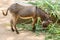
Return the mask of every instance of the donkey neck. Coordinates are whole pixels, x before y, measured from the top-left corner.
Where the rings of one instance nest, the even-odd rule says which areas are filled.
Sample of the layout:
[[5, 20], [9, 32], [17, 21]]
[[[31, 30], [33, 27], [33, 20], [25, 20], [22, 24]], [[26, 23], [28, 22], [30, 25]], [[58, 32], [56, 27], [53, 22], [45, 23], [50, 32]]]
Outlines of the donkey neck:
[[36, 7], [37, 16], [41, 18], [42, 22], [44, 20], [47, 20], [45, 21], [49, 20], [49, 16], [50, 17], [45, 11], [40, 8]]

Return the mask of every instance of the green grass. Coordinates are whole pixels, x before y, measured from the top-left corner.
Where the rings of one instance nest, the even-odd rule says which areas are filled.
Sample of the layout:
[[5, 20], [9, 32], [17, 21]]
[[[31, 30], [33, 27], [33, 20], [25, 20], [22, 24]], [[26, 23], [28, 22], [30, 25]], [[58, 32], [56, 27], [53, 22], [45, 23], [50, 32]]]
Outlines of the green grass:
[[60, 40], [60, 25], [56, 23], [49, 25], [48, 28], [49, 30], [46, 31], [46, 35], [45, 39], [48, 40]]
[[[35, 33], [37, 36], [41, 34], [39, 33], [43, 33], [47, 36], [45, 36], [45, 40], [60, 40], [60, 25], [56, 24], [58, 23], [51, 24], [46, 28], [49, 30], [43, 30], [42, 26], [40, 24], [39, 19], [36, 25], [35, 24], [36, 28]], [[32, 33], [32, 25], [30, 24], [17, 24], [18, 29], [19, 28], [23, 28], [25, 30], [31, 31]]]
[[46, 34], [45, 39], [46, 40], [60, 40], [60, 34]]

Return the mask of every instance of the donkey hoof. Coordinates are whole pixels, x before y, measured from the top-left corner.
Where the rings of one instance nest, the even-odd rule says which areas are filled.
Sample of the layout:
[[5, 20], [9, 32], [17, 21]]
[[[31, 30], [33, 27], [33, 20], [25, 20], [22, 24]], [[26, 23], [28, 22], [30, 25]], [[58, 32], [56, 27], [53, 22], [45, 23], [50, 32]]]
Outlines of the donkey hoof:
[[35, 32], [35, 29], [31, 30], [34, 32]]
[[31, 30], [34, 32], [35, 32], [35, 30]]
[[32, 31], [35, 32], [36, 27], [34, 27]]
[[15, 32], [18, 34], [19, 34], [19, 32]]
[[14, 29], [12, 29], [12, 32], [14, 32]]

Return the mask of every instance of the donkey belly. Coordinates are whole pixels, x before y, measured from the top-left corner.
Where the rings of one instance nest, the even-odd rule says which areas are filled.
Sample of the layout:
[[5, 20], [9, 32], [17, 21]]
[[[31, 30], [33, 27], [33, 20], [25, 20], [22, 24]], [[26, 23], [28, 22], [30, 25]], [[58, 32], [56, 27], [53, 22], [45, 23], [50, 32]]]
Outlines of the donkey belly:
[[21, 19], [31, 19], [33, 17], [22, 17], [20, 16]]
[[34, 13], [30, 12], [25, 12], [23, 13], [22, 13], [18, 16], [22, 19], [29, 19], [34, 17]]
[[34, 12], [32, 9], [26, 9], [19, 12], [19, 14], [20, 18], [23, 19], [28, 19], [33, 18], [35, 13]]

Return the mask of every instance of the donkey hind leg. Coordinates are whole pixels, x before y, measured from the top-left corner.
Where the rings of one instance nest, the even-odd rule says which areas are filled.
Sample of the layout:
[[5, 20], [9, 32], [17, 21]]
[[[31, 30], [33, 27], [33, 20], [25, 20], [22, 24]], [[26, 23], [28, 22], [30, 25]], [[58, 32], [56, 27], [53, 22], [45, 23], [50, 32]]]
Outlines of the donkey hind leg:
[[34, 33], [36, 28], [35, 23], [37, 23], [37, 18], [33, 18], [33, 23], [32, 24], [33, 28], [32, 29], [34, 30], [32, 30]]
[[15, 30], [18, 35], [19, 33], [16, 27], [16, 20], [13, 25], [14, 25]]
[[16, 16], [13, 20], [13, 25], [17, 34], [19, 34], [19, 33], [16, 27], [17, 22], [17, 18]]
[[14, 33], [13, 24], [13, 20], [10, 21], [11, 25], [11, 29]]

